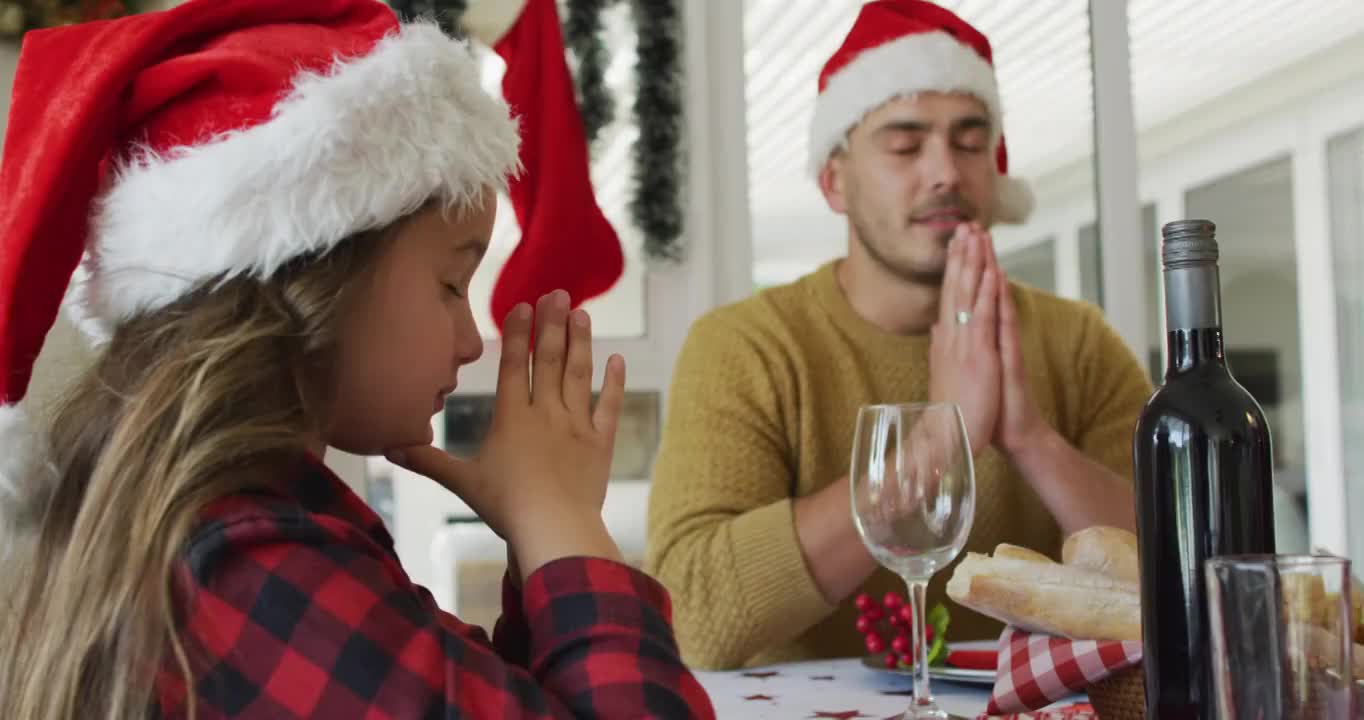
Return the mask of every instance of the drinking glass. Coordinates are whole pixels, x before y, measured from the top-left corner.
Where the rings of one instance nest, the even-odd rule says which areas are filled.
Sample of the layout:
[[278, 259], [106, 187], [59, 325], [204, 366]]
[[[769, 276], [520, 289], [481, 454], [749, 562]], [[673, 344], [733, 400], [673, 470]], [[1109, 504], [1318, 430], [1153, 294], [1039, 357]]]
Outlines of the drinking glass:
[[1224, 720], [1254, 718], [1344, 720], [1354, 717], [1352, 669], [1353, 619], [1350, 607], [1350, 560], [1334, 556], [1244, 555], [1208, 559], [1205, 572], [1217, 718]]
[[859, 408], [850, 471], [852, 514], [862, 541], [879, 563], [905, 580], [913, 610], [912, 637], [915, 641], [914, 700], [903, 716], [906, 720], [925, 718], [944, 719], [948, 717], [933, 701], [928, 674], [925, 629], [925, 593], [928, 580], [957, 557], [967, 541], [973, 522], [975, 499], [973, 459], [960, 409], [952, 403], [870, 405]]

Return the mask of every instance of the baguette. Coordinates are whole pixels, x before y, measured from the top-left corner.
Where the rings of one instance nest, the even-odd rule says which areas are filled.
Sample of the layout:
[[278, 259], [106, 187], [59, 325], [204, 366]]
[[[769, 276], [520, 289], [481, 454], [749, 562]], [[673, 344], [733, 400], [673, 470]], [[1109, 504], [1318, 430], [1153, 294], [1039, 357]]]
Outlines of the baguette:
[[[1289, 647], [1289, 656], [1306, 656], [1309, 667], [1316, 669], [1335, 667], [1339, 655], [1341, 638], [1322, 627], [1310, 623], [1291, 622], [1285, 634]], [[1364, 645], [1350, 642], [1352, 658], [1351, 662], [1353, 679], [1364, 680]]]
[[1045, 555], [1031, 549], [1005, 543], [1001, 543], [996, 548], [994, 554], [994, 558], [1004, 558], [1035, 562], [1045, 564], [1054, 564], [1053, 560]]
[[1136, 535], [1129, 531], [1111, 527], [1096, 526], [1074, 533], [1066, 539], [1062, 552], [1062, 562], [1067, 565], [1089, 570], [1134, 583], [1139, 583], [1139, 567]]
[[956, 568], [947, 586], [947, 595], [958, 603], [1023, 630], [1078, 639], [1105, 640], [1141, 640], [1139, 588], [1136, 583], [1079, 568], [1058, 564], [1036, 553], [1011, 546], [996, 549], [995, 558], [971, 552]]

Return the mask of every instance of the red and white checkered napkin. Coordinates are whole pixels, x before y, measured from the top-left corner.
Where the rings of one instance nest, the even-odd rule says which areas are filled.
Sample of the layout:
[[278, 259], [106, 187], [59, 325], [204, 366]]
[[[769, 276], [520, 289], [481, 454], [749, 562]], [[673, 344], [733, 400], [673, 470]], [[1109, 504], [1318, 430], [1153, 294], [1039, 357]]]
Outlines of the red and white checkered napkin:
[[1142, 647], [1139, 641], [1109, 641], [1075, 640], [1040, 634], [1032, 634], [1007, 626], [999, 641], [998, 672], [987, 713], [993, 716], [1036, 710], [1077, 693], [1085, 692], [1090, 685], [1141, 662]]
[[1092, 707], [1086, 704], [1078, 704], [1066, 708], [1031, 712], [1012, 713], [1007, 715], [999, 716], [984, 714], [980, 715], [977, 720], [1101, 720]]

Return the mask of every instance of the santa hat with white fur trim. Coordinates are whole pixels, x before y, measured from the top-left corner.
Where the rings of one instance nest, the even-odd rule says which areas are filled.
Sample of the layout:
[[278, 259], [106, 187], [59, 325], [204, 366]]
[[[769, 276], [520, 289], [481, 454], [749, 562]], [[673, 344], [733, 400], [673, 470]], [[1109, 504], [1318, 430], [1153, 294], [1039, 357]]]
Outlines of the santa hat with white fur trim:
[[1002, 114], [989, 41], [983, 34], [945, 8], [920, 0], [880, 0], [864, 5], [846, 39], [821, 70], [810, 139], [810, 172], [816, 177], [832, 153], [842, 144], [848, 132], [872, 111], [894, 98], [930, 91], [968, 93], [984, 102], [992, 122], [997, 168], [995, 219], [1004, 222], [1023, 223], [1033, 208], [1033, 195], [1025, 182], [1008, 174], [1007, 152], [1002, 132]]
[[404, 24], [379, 0], [193, 0], [168, 11], [28, 33], [19, 57], [0, 177], [0, 506], [43, 456], [17, 404], [25, 396], [36, 357], [66, 297], [87, 330], [103, 336], [131, 317], [167, 306], [208, 279], [248, 275], [266, 278], [292, 258], [324, 252], [349, 236], [392, 223], [434, 197], [464, 205], [489, 186], [500, 190], [518, 163], [518, 129], [505, 104], [484, 92], [471, 48], [427, 23]]

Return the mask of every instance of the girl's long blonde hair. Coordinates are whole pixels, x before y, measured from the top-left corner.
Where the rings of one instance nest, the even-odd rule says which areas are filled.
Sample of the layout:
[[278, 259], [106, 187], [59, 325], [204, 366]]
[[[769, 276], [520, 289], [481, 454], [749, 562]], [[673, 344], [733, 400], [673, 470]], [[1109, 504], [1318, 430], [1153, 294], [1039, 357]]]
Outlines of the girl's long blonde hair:
[[330, 365], [339, 319], [368, 281], [371, 261], [387, 243], [388, 231], [375, 231], [346, 240], [324, 256], [297, 259], [265, 281], [244, 277], [211, 280], [169, 307], [137, 317], [118, 328], [107, 346], [56, 407], [48, 435], [55, 474], [35, 480], [33, 494], [21, 506], [17, 536], [0, 538], [12, 548], [0, 562], [0, 714], [6, 720], [65, 720], [76, 717], [145, 718], [152, 701], [155, 673], [171, 658], [193, 689], [191, 662], [176, 632], [181, 600], [172, 586], [176, 567], [201, 510], [212, 501], [263, 481], [285, 458], [305, 451], [309, 437], [318, 438], [328, 407]]

